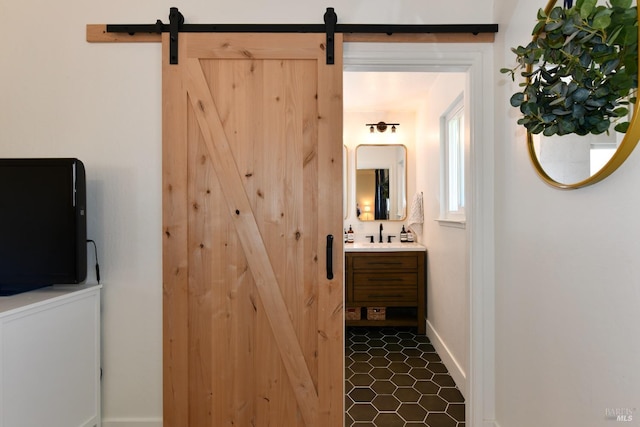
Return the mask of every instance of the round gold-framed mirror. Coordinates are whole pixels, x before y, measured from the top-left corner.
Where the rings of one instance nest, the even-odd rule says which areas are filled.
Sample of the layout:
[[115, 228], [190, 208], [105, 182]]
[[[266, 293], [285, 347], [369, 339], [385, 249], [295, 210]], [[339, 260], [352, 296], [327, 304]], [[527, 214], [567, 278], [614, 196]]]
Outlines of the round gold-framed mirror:
[[[527, 142], [529, 157], [538, 175], [548, 184], [556, 188], [565, 189], [577, 189], [597, 183], [610, 175], [628, 158], [640, 139], [640, 120], [638, 112], [638, 102], [636, 102], [630, 112], [629, 125], [625, 133], [619, 134], [614, 132], [598, 135], [581, 136], [574, 134], [549, 137], [527, 131]], [[543, 12], [548, 16], [557, 4], [558, 0], [549, 0]], [[526, 71], [531, 74], [532, 66], [528, 65]], [[540, 30], [534, 34], [534, 40], [539, 36]], [[608, 157], [602, 157], [604, 152], [609, 152]], [[636, 9], [636, 23], [638, 14]]]

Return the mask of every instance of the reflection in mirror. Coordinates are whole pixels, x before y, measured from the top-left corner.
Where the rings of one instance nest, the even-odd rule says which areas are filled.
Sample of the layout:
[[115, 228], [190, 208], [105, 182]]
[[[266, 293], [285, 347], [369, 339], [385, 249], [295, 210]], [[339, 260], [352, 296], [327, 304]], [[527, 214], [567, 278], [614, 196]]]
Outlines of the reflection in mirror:
[[406, 164], [406, 147], [402, 145], [359, 145], [356, 149], [356, 214], [361, 221], [387, 220], [402, 220], [406, 218], [406, 181], [407, 177]]
[[559, 183], [570, 184], [580, 182], [589, 178], [599, 171], [611, 158], [616, 151], [625, 134], [615, 132], [596, 135], [591, 134], [582, 136], [573, 134], [560, 136], [554, 135], [549, 137], [538, 134], [531, 136], [536, 158], [541, 167], [550, 178]]
[[640, 128], [634, 111], [639, 107], [636, 104], [629, 114], [629, 120], [631, 124], [626, 134], [613, 131], [596, 135], [591, 134], [582, 136], [574, 134], [546, 136], [528, 133], [527, 137], [531, 159], [538, 173], [546, 182], [555, 187], [568, 189], [573, 188], [578, 188], [598, 182], [612, 173], [628, 156], [640, 138]]

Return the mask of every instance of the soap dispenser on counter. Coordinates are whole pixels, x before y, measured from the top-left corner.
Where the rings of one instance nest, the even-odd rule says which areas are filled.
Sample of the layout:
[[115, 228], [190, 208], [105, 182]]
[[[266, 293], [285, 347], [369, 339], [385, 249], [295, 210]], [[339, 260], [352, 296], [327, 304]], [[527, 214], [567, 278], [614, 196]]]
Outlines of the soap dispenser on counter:
[[400, 242], [402, 243], [406, 243], [408, 238], [407, 231], [406, 232], [405, 227], [403, 224], [400, 234]]
[[414, 235], [410, 228], [407, 232], [407, 243], [413, 243], [414, 241]]
[[349, 230], [347, 232], [347, 243], [354, 243], [355, 239], [355, 234], [350, 224]]

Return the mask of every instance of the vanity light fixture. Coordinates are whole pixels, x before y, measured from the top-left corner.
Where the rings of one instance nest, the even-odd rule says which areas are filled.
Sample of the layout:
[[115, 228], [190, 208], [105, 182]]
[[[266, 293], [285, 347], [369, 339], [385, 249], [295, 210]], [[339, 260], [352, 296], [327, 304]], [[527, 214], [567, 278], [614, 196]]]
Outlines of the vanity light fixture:
[[385, 132], [388, 126], [392, 126], [391, 127], [392, 134], [396, 132], [396, 126], [398, 126], [401, 124], [397, 123], [386, 123], [382, 121], [381, 121], [377, 123], [369, 123], [365, 125], [369, 127], [371, 133], [374, 133], [374, 129], [377, 129], [380, 133]]

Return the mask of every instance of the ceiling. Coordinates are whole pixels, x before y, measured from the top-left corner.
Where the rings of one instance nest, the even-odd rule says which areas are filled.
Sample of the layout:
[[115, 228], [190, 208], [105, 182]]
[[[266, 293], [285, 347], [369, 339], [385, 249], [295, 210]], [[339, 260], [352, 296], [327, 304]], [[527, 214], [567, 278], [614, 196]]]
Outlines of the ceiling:
[[343, 79], [344, 112], [389, 111], [414, 111], [417, 105], [428, 93], [439, 73], [429, 72], [367, 72], [345, 71]]

